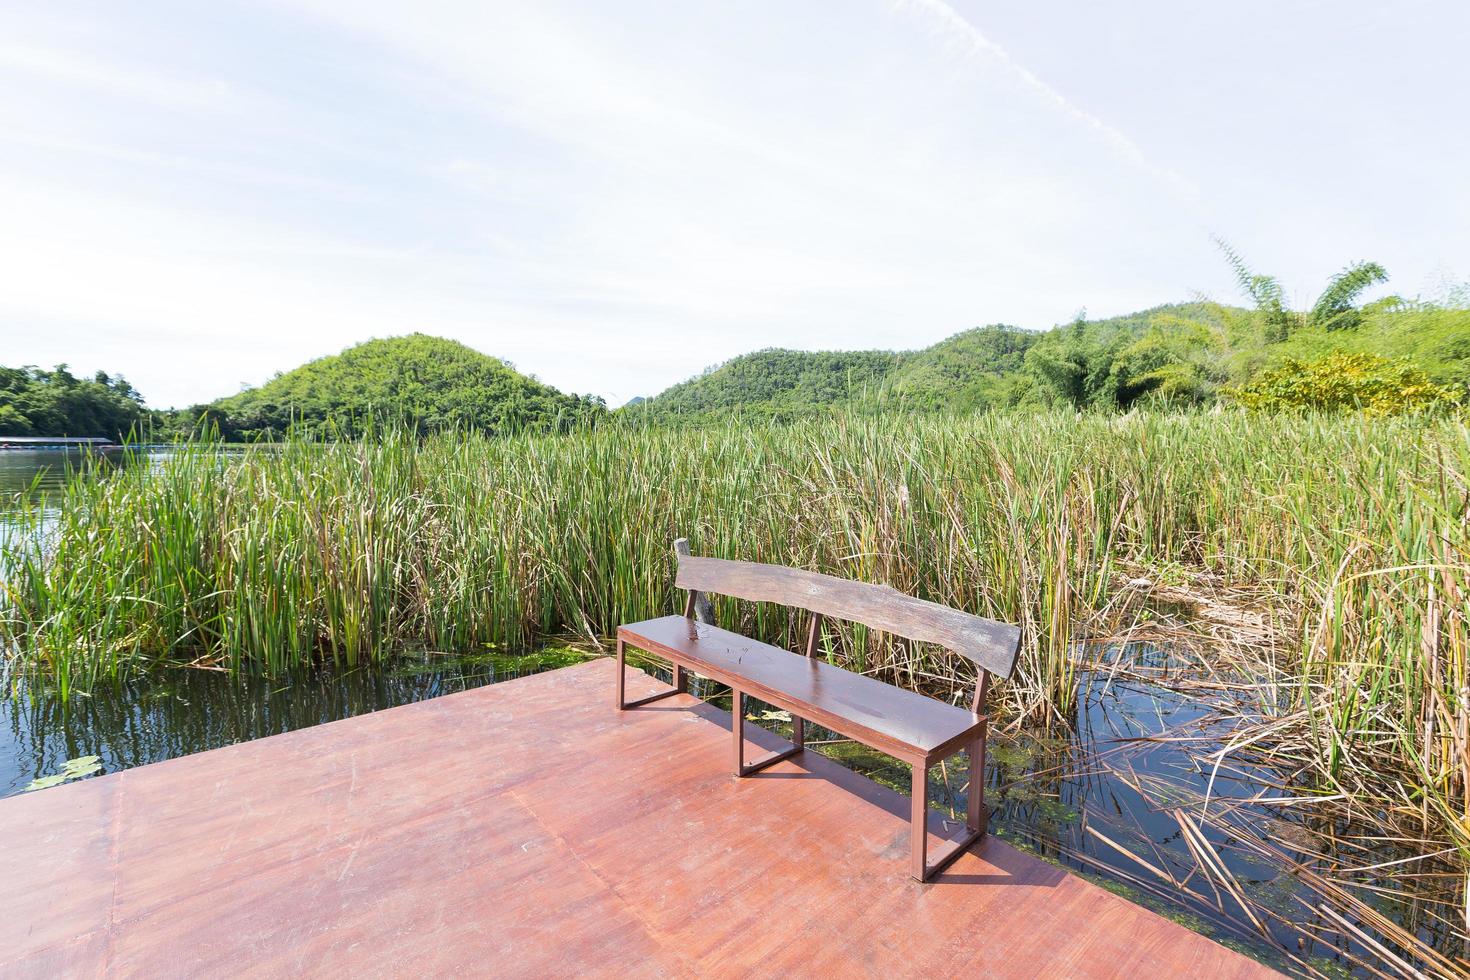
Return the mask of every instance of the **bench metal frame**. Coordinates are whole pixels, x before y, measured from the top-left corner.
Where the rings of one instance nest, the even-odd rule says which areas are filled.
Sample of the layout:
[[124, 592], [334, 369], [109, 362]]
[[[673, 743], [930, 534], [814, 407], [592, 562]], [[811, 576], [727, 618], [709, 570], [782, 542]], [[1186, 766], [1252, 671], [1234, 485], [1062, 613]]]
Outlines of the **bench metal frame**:
[[[877, 599], [893, 605], [908, 604], [901, 614], [864, 608], [850, 594], [826, 606], [859, 614], [868, 625], [914, 639], [932, 641], [938, 629], [965, 646], [958, 650], [977, 662], [978, 678], [971, 706], [973, 725], [938, 746], [923, 750], [862, 726], [765, 685], [690, 658], [620, 627], [616, 643], [616, 705], [619, 710], [632, 709], [687, 692], [689, 671], [696, 672], [732, 689], [733, 774], [740, 779], [804, 752], [806, 716], [832, 730], [908, 763], [912, 768], [911, 825], [911, 876], [922, 883], [936, 876], [986, 834], [988, 812], [984, 803], [987, 715], [984, 710], [993, 665], [1010, 674], [1019, 645], [1019, 630], [904, 596], [889, 589], [832, 579], [846, 591], [854, 587], [881, 592]], [[928, 769], [962, 750], [968, 755], [971, 775], [964, 836], [940, 845], [931, 863], [928, 859]], [[754, 697], [792, 714], [792, 745], [747, 762], [745, 751], [745, 698]], [[625, 696], [626, 646], [669, 660], [673, 674], [673, 689], [629, 702]], [[683, 616], [709, 623], [713, 617], [707, 597], [692, 585], [716, 580], [708, 569], [687, 577], [684, 570], [694, 563], [717, 564], [715, 570], [733, 578], [743, 563], [689, 558], [687, 542], [680, 538], [675, 547], [680, 559], [679, 586], [689, 588]], [[804, 656], [816, 656], [824, 612], [812, 609]], [[733, 591], [728, 584], [723, 594], [777, 601], [793, 597], [770, 595], [769, 582]], [[817, 580], [830, 578], [783, 567], [778, 571]], [[809, 602], [820, 585], [804, 583], [801, 592]], [[984, 624], [978, 634], [964, 620]], [[772, 571], [776, 566], [745, 566]]]

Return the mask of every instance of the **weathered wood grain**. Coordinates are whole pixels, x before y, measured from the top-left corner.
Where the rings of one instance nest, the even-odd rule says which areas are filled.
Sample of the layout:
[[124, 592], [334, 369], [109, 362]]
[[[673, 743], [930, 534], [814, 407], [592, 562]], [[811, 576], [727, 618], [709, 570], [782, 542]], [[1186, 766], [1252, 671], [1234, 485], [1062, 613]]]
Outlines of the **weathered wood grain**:
[[[713, 625], [714, 621], [713, 607], [708, 597], [698, 590], [691, 590], [689, 598], [691, 603], [689, 612], [700, 622]], [[674, 550], [680, 561], [691, 555], [689, 543], [686, 538], [678, 538], [674, 543]]]
[[1021, 634], [1017, 627], [909, 596], [885, 585], [876, 585], [788, 567], [680, 554], [676, 587], [757, 601], [767, 601], [808, 610], [830, 618], [851, 621], [915, 641], [936, 644], [967, 657], [990, 672], [1008, 678], [1014, 670]]

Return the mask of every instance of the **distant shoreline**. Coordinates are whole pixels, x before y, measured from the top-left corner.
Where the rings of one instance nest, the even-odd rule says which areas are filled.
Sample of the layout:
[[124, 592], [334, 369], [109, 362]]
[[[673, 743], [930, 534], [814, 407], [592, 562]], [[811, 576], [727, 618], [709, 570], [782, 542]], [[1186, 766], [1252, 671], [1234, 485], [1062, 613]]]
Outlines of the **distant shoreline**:
[[0, 436], [0, 450], [52, 449], [71, 448], [116, 449], [122, 446], [111, 439], [96, 437]]

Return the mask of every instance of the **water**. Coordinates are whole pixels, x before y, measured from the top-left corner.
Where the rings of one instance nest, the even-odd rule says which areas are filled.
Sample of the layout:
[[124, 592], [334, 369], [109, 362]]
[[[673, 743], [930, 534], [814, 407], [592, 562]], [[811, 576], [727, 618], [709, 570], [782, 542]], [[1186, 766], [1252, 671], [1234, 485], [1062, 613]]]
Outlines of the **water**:
[[138, 451], [71, 449], [0, 449], [0, 502], [31, 491], [33, 487], [38, 491], [54, 490], [62, 485], [68, 472], [83, 469], [105, 472], [123, 466], [146, 464], [166, 454], [165, 450]]
[[517, 657], [493, 652], [453, 656], [426, 653], [404, 654], [389, 666], [348, 670], [311, 670], [273, 679], [249, 676], [233, 677], [221, 671], [177, 668], [93, 690], [91, 694], [61, 701], [46, 682], [0, 662], [0, 798], [23, 792], [36, 780], [61, 773], [67, 761], [95, 757], [104, 774], [444, 695], [581, 661], [586, 655], [566, 648], [549, 648]]
[[[85, 472], [96, 478], [103, 478], [126, 467], [157, 465], [172, 452], [167, 446], [137, 449], [0, 449], [0, 542], [18, 526], [7, 518], [7, 512], [18, 500], [34, 501], [53, 496], [72, 473]], [[42, 528], [48, 527], [56, 510], [52, 505], [42, 509]]]

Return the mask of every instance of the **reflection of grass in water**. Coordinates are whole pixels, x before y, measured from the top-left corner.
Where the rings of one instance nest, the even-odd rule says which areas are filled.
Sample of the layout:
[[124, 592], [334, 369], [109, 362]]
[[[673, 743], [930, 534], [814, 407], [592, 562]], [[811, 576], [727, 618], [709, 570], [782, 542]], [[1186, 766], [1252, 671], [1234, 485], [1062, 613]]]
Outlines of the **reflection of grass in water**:
[[478, 653], [445, 654], [426, 652], [402, 657], [395, 664], [389, 676], [408, 677], [454, 673], [470, 675], [487, 675], [503, 680], [570, 666], [589, 659], [589, 654], [569, 646], [549, 646], [525, 653], [507, 653], [493, 649]]
[[1078, 813], [1055, 797], [1043, 793], [1033, 785], [1024, 783], [1015, 783], [1005, 788], [1002, 799], [1009, 805], [1028, 808], [1031, 819], [1027, 821], [1041, 829], [1045, 829], [1049, 826], [1054, 829], [1058, 825], [1073, 823], [1079, 819]]
[[[817, 751], [847, 768], [890, 788], [906, 793], [910, 790], [910, 770], [908, 766], [893, 758], [859, 743], [850, 741], [835, 741], [827, 744], [820, 744], [813, 746]], [[821, 732], [828, 737], [833, 737], [825, 732]]]
[[988, 746], [988, 754], [991, 762], [1010, 778], [1013, 779], [1024, 773], [1031, 766], [1035, 756], [1034, 748], [1019, 741], [1001, 742]]
[[563, 643], [518, 656], [493, 648], [463, 653], [408, 652], [377, 668], [296, 670], [273, 677], [177, 667], [63, 696], [55, 679], [0, 656], [0, 797], [84, 778], [102, 770], [112, 772], [479, 687], [580, 662], [588, 655]]
[[1001, 810], [1000, 816], [1007, 820], [1017, 820], [1039, 831], [1053, 833], [1062, 825], [1078, 822], [1079, 815], [1073, 808], [1063, 803], [1057, 795], [1042, 788], [1040, 773], [1048, 773], [1047, 784], [1055, 784], [1055, 772], [1068, 767], [1074, 748], [1066, 739], [1030, 733], [992, 737], [988, 749], [988, 758], [995, 777], [995, 786], [987, 790], [988, 800], [992, 810]]
[[1261, 880], [1247, 881], [1243, 882], [1241, 887], [1250, 898], [1262, 906], [1286, 913], [1293, 911], [1300, 891], [1300, 882], [1288, 872], [1279, 871], [1272, 876]]

